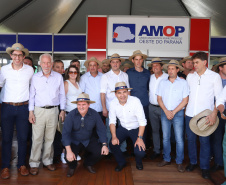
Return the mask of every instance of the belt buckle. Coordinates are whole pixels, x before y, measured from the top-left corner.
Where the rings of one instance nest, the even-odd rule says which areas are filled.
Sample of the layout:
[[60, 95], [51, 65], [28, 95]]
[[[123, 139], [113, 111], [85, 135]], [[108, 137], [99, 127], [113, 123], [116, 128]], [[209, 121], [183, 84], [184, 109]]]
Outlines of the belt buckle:
[[11, 103], [14, 105], [12, 106], [18, 106], [20, 104], [18, 103], [13, 103], [15, 102]]

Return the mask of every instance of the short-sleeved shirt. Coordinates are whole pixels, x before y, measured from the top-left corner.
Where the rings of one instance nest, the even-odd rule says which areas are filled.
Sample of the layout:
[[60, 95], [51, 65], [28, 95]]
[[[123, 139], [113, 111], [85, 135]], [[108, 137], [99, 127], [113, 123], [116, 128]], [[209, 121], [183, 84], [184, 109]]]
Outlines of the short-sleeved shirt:
[[177, 76], [177, 77], [173, 83], [171, 81], [170, 82], [168, 78], [161, 81], [158, 88], [157, 93], [157, 95], [162, 97], [162, 100], [167, 110], [174, 110], [182, 101], [185, 98], [189, 95], [189, 87], [187, 81]]
[[139, 98], [143, 106], [148, 106], [149, 104], [148, 92], [149, 88], [150, 72], [146, 69], [144, 67], [142, 72], [138, 72], [135, 68], [130, 68], [132, 69], [127, 70], [127, 72], [129, 79], [130, 88], [134, 88], [129, 92], [131, 92], [131, 96], [135, 96], [135, 97]]

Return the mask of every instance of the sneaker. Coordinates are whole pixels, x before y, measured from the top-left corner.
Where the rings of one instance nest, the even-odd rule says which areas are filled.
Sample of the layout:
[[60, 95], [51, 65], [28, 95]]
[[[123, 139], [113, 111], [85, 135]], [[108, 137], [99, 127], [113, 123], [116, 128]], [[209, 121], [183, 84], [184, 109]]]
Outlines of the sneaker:
[[64, 165], [65, 164], [67, 163], [64, 157], [65, 157], [65, 154], [63, 152], [61, 155], [61, 161]]

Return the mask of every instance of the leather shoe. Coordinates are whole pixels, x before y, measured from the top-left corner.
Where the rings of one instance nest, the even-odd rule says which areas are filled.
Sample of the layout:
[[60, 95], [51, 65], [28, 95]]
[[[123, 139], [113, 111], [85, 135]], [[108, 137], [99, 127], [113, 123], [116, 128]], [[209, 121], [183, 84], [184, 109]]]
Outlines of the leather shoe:
[[85, 166], [87, 170], [91, 173], [95, 174], [96, 172], [92, 166]]
[[197, 164], [193, 164], [189, 163], [190, 164], [186, 167], [186, 171], [190, 172], [194, 170], [198, 165]]
[[10, 176], [10, 172], [9, 168], [3, 168], [1, 172], [1, 178], [4, 179], [8, 179]]
[[121, 166], [119, 165], [117, 165], [115, 169], [116, 172], [119, 172], [127, 165], [125, 164]]
[[156, 158], [160, 157], [160, 153], [157, 153], [153, 152], [153, 153], [150, 157], [151, 160], [155, 160]]
[[210, 179], [211, 178], [210, 175], [209, 170], [205, 169], [202, 169], [202, 177], [205, 179]]
[[24, 166], [21, 166], [18, 170], [22, 176], [26, 176], [29, 175], [29, 171], [27, 170], [26, 166], [22, 165]]
[[143, 164], [136, 164], [136, 168], [139, 170], [143, 170]]
[[219, 170], [223, 170], [225, 168], [223, 166], [216, 164], [213, 165], [215, 166], [212, 166], [210, 170], [211, 172], [215, 172]]
[[163, 160], [164, 161], [162, 161], [156, 165], [159, 167], [162, 167], [168, 165], [172, 164], [170, 163], [172, 162], [168, 162]]
[[177, 167], [178, 171], [183, 173], [185, 170], [182, 164], [178, 164]]
[[44, 166], [49, 170], [51, 171], [55, 171], [56, 169], [55, 165], [51, 164], [49, 165]]
[[75, 169], [69, 168], [67, 172], [67, 177], [72, 177], [74, 175]]
[[30, 170], [30, 174], [35, 175], [37, 175], [39, 171], [39, 168], [35, 167], [31, 167]]

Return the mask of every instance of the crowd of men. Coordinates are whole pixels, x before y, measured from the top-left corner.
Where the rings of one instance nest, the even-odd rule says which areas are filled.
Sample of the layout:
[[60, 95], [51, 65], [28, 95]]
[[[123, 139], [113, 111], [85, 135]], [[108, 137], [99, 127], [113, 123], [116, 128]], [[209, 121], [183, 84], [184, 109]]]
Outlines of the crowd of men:
[[[39, 172], [40, 162], [50, 171], [56, 170], [54, 163], [65, 147], [63, 157], [68, 165], [67, 177], [71, 177], [74, 173], [77, 166], [78, 155], [83, 149], [88, 154], [84, 156], [84, 167], [91, 173], [96, 173], [93, 166], [105, 155], [113, 154], [117, 163], [115, 171], [119, 172], [127, 165], [124, 153], [127, 149], [126, 139], [131, 137], [133, 150], [138, 171], [143, 169], [142, 159], [145, 155], [146, 148], [151, 145], [150, 138], [152, 138], [153, 146], [153, 152], [150, 157], [153, 160], [161, 156], [161, 137], [163, 148], [163, 159], [157, 166], [162, 167], [171, 163], [171, 142], [176, 144], [176, 163], [178, 172], [193, 171], [197, 166], [197, 136], [199, 136], [200, 146], [199, 160], [203, 178], [210, 178], [210, 171], [222, 170], [226, 159], [225, 151], [223, 156], [223, 147], [226, 151], [226, 138], [223, 139], [225, 119], [224, 108], [226, 97], [226, 88], [222, 89], [226, 83], [226, 58], [221, 58], [214, 68], [215, 72], [207, 69], [208, 57], [205, 52], [198, 52], [191, 56], [185, 57], [182, 61], [172, 60], [166, 64], [162, 62], [160, 58], [154, 58], [148, 65], [153, 73], [143, 67], [144, 60], [148, 57], [139, 50], [133, 52], [129, 59], [134, 65], [123, 72], [120, 68], [125, 59], [116, 53], [101, 62], [97, 58], [92, 57], [84, 63], [88, 72], [80, 76], [79, 85], [83, 93], [79, 94], [76, 99], [69, 103], [76, 104], [77, 108], [65, 114], [66, 100], [64, 81], [64, 63], [60, 60], [53, 61], [51, 54], [42, 54], [39, 59], [41, 71], [34, 74], [33, 62], [29, 56], [29, 52], [21, 43], [15, 43], [12, 47], [8, 47], [6, 51], [12, 59], [12, 63], [1, 67], [0, 82], [2, 89], [1, 127], [2, 135], [1, 178], [6, 179], [10, 178], [10, 168], [11, 154], [14, 125], [16, 125], [18, 146], [18, 172], [24, 176], [31, 174], [36, 176]], [[29, 171], [26, 165], [25, 161], [27, 154], [27, 142], [32, 134], [32, 144], [29, 161]], [[184, 168], [183, 164], [184, 156], [184, 144], [186, 138], [188, 147], [189, 164]], [[75, 59], [70, 62], [76, 69], [80, 69], [80, 61]], [[69, 67], [67, 74], [80, 74]], [[58, 122], [64, 122], [62, 130], [57, 130]], [[214, 157], [214, 166], [210, 168], [210, 157]]]

